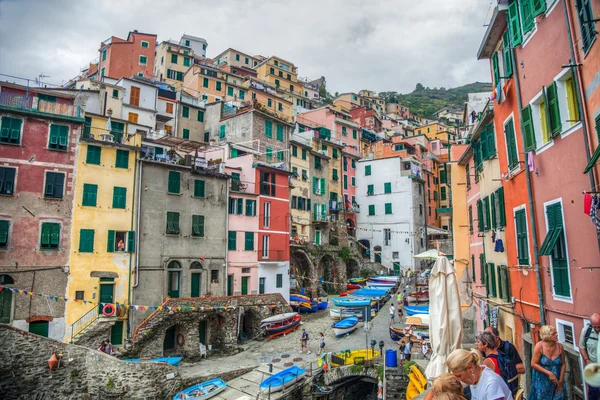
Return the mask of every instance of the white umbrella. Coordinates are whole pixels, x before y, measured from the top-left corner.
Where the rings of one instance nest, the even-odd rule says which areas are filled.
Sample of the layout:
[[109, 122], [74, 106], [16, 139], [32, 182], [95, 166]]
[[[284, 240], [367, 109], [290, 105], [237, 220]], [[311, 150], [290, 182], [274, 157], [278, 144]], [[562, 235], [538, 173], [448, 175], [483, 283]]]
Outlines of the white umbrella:
[[438, 258], [431, 272], [429, 284], [430, 337], [432, 348], [432, 357], [425, 371], [428, 379], [433, 379], [449, 371], [445, 364], [447, 356], [453, 351], [461, 347], [462, 333], [462, 317], [458, 287], [454, 268], [447, 258], [442, 256]]
[[416, 255], [412, 257], [414, 258], [421, 259], [436, 259], [441, 256], [444, 256], [444, 254], [435, 249], [431, 249]]

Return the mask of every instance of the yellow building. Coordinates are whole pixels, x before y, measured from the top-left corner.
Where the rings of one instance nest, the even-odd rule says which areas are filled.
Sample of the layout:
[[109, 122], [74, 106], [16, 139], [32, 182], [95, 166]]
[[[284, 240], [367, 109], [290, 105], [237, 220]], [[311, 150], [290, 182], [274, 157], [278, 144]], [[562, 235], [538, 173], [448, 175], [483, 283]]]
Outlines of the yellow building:
[[292, 198], [291, 207], [292, 229], [292, 236], [297, 243], [310, 243], [314, 239], [311, 234], [311, 206], [310, 202], [311, 196], [311, 170], [310, 166], [311, 154], [311, 145], [312, 139], [299, 134], [300, 135], [292, 135], [290, 139], [290, 162], [292, 170], [292, 188], [291, 192]]
[[184, 46], [176, 42], [164, 41], [156, 47], [156, 54], [154, 60], [154, 78], [164, 82], [178, 89], [180, 89], [183, 82], [183, 78], [188, 69], [194, 64], [194, 52], [191, 47]]
[[[70, 269], [67, 290], [67, 298], [97, 302], [128, 304], [130, 295], [130, 276], [135, 267], [136, 253], [136, 186], [137, 164], [141, 142], [141, 134], [123, 136], [121, 130], [106, 130], [107, 118], [102, 116], [87, 117], [77, 159], [71, 239]], [[102, 308], [88, 303], [68, 301], [66, 312], [67, 326], [71, 327], [66, 334], [67, 339], [78, 335], [99, 316]], [[112, 344], [117, 345], [122, 344], [127, 323], [127, 312], [122, 312], [110, 319], [100, 318], [99, 323], [110, 323]]]
[[[304, 83], [298, 80], [297, 73], [297, 68], [294, 64], [279, 57], [272, 56], [262, 61], [254, 68], [257, 72], [257, 78], [270, 84], [275, 86], [280, 95], [290, 101], [293, 105], [305, 108], [310, 108], [311, 99], [305, 98]], [[294, 115], [297, 111], [296, 107], [294, 107]]]
[[431, 140], [439, 139], [444, 143], [453, 142], [455, 137], [453, 130], [441, 123], [436, 121], [423, 125], [414, 131], [415, 134], [422, 134], [426, 136]]
[[338, 96], [334, 98], [333, 103], [336, 107], [340, 107], [346, 111], [348, 111], [361, 106], [361, 100], [356, 93], [343, 93], [338, 95]]

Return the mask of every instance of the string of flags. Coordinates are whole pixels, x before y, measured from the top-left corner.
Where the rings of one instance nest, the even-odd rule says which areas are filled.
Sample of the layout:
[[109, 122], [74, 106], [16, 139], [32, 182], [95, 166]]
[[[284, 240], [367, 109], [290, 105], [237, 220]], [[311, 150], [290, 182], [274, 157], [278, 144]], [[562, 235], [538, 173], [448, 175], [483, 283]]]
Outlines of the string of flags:
[[[240, 306], [164, 306], [132, 305], [121, 303], [114, 303], [98, 302], [87, 300], [71, 299], [60, 296], [48, 295], [36, 292], [10, 287], [0, 286], [0, 291], [9, 291], [13, 293], [35, 297], [45, 297], [51, 300], [64, 302], [71, 301], [74, 303], [80, 303], [86, 305], [90, 305], [104, 307], [108, 305], [115, 307], [116, 310], [121, 309], [126, 309], [138, 311], [167, 311], [171, 312], [202, 311], [224, 311], [237, 309]], [[243, 305], [244, 308], [262, 309], [266, 308], [271, 309], [287, 306], [286, 304], [276, 303], [278, 304], [273, 304], [249, 306]]]

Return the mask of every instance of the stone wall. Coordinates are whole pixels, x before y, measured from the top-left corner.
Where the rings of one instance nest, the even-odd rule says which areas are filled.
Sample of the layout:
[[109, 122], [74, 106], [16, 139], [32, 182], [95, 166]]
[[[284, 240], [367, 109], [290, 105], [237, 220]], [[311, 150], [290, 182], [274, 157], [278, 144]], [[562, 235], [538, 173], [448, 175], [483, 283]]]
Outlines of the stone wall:
[[[0, 381], [0, 392], [4, 399], [43, 399], [47, 400], [58, 399], [105, 399], [114, 398], [147, 399], [170, 398], [183, 387], [176, 368], [165, 364], [125, 362], [97, 351], [76, 345], [67, 344], [28, 333], [7, 325], [0, 325], [0, 341], [4, 344], [0, 348], [0, 373], [3, 377]], [[50, 373], [47, 361], [54, 351], [63, 355], [60, 367]], [[176, 375], [172, 380], [167, 380], [167, 373]], [[112, 392], [119, 393], [118, 397], [111, 397]]]

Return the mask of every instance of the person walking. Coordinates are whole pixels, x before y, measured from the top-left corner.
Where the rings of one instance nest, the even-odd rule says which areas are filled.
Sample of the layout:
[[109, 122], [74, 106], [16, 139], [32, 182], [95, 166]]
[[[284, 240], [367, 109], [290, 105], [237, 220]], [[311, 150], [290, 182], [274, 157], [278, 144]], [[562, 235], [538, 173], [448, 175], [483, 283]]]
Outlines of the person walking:
[[[583, 359], [584, 367], [592, 363], [598, 363], [598, 353], [600, 330], [600, 313], [593, 313], [590, 318], [590, 323], [583, 328], [580, 335], [579, 345], [580, 353]], [[588, 400], [600, 400], [600, 387], [591, 386], [587, 385]]]
[[496, 338], [497, 346], [497, 351], [503, 353], [510, 358], [512, 362], [516, 368], [519, 374], [525, 374], [525, 369], [524, 364], [516, 348], [512, 343], [508, 341], [504, 341], [500, 338], [498, 329], [490, 326], [484, 330], [493, 333]]
[[408, 297], [406, 292], [406, 288], [403, 292], [403, 306], [406, 306], [410, 305], [408, 303]]
[[301, 339], [300, 340], [301, 344], [301, 348], [300, 353], [304, 353], [306, 350], [307, 354], [310, 354], [310, 352], [307, 347], [307, 343], [309, 339], [309, 336], [305, 329], [302, 329]]
[[396, 343], [399, 345], [399, 353], [400, 367], [403, 367], [404, 361], [404, 355], [405, 343], [401, 340]]
[[401, 306], [400, 307], [400, 303], [398, 303], [398, 310], [397, 310], [398, 312], [399, 322], [402, 323], [403, 317], [403, 310]]
[[404, 350], [404, 360], [409, 361], [411, 361], [412, 351], [412, 343], [410, 340], [410, 336], [409, 338], [405, 345]]
[[390, 324], [392, 324], [396, 321], [394, 321], [395, 315], [395, 308], [393, 303], [391, 303], [389, 307], [390, 317]]
[[323, 332], [320, 332], [319, 341], [319, 347], [317, 355], [320, 356], [324, 350], [325, 346], [325, 341]]
[[540, 330], [540, 337], [542, 340], [535, 345], [531, 363], [533, 369], [531, 390], [528, 399], [533, 400], [565, 400], [568, 398], [564, 377], [566, 369], [566, 363], [563, 346], [558, 341], [558, 332], [553, 326], [545, 325]]

